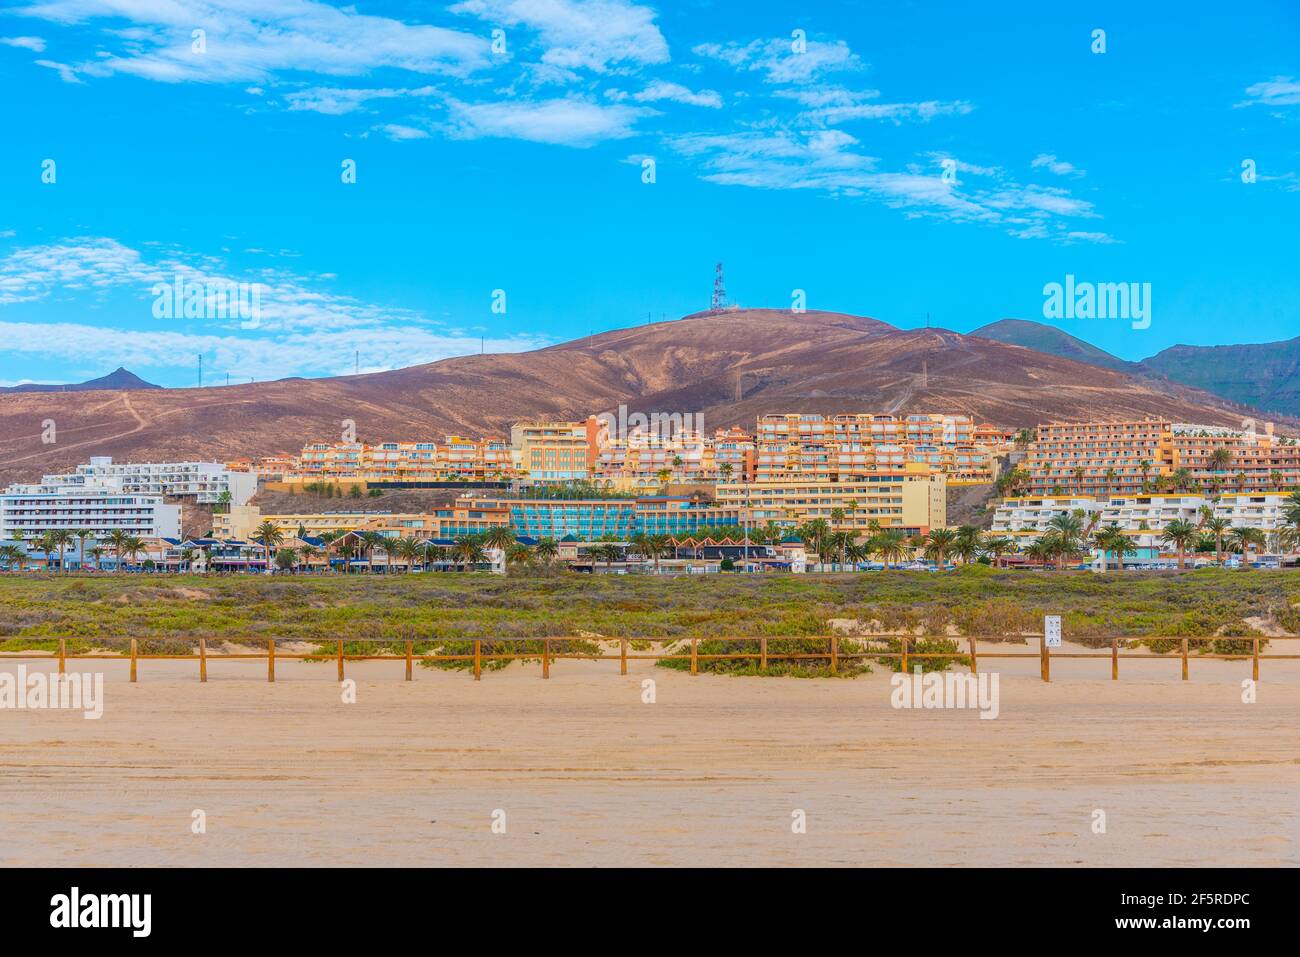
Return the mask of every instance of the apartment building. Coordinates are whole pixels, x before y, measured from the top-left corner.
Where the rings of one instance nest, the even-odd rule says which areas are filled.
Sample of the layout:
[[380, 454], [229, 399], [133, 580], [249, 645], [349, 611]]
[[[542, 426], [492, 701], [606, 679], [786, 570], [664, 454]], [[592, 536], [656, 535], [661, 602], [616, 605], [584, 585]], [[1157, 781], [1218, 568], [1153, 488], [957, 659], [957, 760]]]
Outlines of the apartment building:
[[473, 499], [483, 508], [507, 510], [510, 523], [517, 535], [538, 538], [547, 537], [559, 539], [569, 536], [588, 541], [610, 537], [623, 541], [635, 534], [635, 499], [537, 499], [484, 496]]
[[534, 482], [572, 481], [590, 479], [598, 454], [602, 438], [607, 438], [607, 429], [593, 416], [582, 422], [558, 422], [516, 423], [511, 430], [510, 444], [515, 469]]
[[283, 476], [285, 480], [299, 479], [309, 481], [347, 478], [374, 483], [413, 482], [477, 481], [498, 480], [514, 472], [509, 444], [498, 438], [471, 439], [456, 435], [445, 435], [441, 441], [383, 442], [372, 444], [357, 442], [311, 443], [302, 449], [295, 472]]
[[1275, 435], [1272, 423], [1265, 423], [1261, 432], [1251, 428], [1236, 429], [1149, 419], [1112, 422], [1056, 423], [1039, 426], [1037, 439], [1029, 445], [1022, 468], [1029, 475], [1028, 490], [1034, 495], [1066, 494], [1104, 495], [1179, 490], [1262, 492], [1300, 486], [1300, 442]]
[[199, 504], [215, 504], [227, 499], [234, 504], [244, 504], [256, 493], [257, 477], [247, 472], [232, 472], [225, 464], [212, 462], [130, 463], [114, 463], [109, 456], [94, 456], [88, 463], [76, 466], [75, 472], [43, 476], [41, 484], [53, 488], [110, 488], [125, 493], [165, 496], [190, 499]]
[[1153, 477], [1173, 471], [1172, 422], [1148, 419], [1113, 422], [1055, 423], [1038, 426], [1036, 440], [1030, 444], [1022, 469], [1028, 476], [1027, 491], [1033, 496], [1072, 494], [1102, 496], [1112, 493], [1140, 493]]
[[739, 428], [715, 430], [712, 440], [714, 467], [719, 479], [723, 481], [753, 481], [755, 466], [755, 440], [753, 436]]
[[825, 519], [835, 530], [866, 533], [873, 521], [885, 529], [899, 529], [910, 535], [921, 534], [946, 524], [946, 476], [915, 464], [907, 464], [901, 470], [863, 475], [858, 478], [838, 482], [800, 480], [718, 484], [718, 504], [747, 508], [754, 523], [761, 525], [770, 522], [800, 524], [816, 519]]
[[1011, 537], [1024, 544], [1034, 541], [1049, 530], [1051, 521], [1057, 517], [1075, 514], [1082, 515], [1084, 525], [1099, 524], [1104, 504], [1090, 496], [1060, 496], [1038, 497], [1029, 496], [1003, 499], [996, 508], [991, 528], [991, 533]]
[[1131, 496], [1110, 496], [1104, 499], [1100, 526], [1117, 525], [1132, 538], [1137, 546], [1158, 547], [1161, 543], [1160, 534], [1168, 524], [1177, 519], [1199, 525], [1203, 509], [1212, 504], [1206, 497], [1190, 494], [1140, 494]]
[[593, 467], [593, 479], [599, 484], [608, 482], [608, 487], [657, 487], [667, 482], [698, 482], [715, 474], [713, 447], [697, 431], [675, 433], [663, 438], [635, 431], [625, 439], [602, 439]]
[[1220, 496], [1214, 506], [1214, 517], [1228, 520], [1234, 528], [1253, 528], [1268, 532], [1274, 531], [1288, 524], [1285, 517], [1285, 511], [1291, 500], [1288, 493], [1276, 492], [1272, 493], [1226, 493]]
[[79, 483], [46, 485], [10, 485], [0, 497], [0, 539], [30, 540], [48, 531], [63, 530], [89, 530], [96, 541], [102, 541], [116, 530], [138, 537], [179, 538], [181, 531], [181, 505], [164, 503], [162, 496], [124, 492], [115, 480], [87, 480]]
[[375, 531], [390, 537], [438, 537], [438, 522], [433, 516], [421, 513], [397, 513], [377, 511], [348, 510], [318, 513], [264, 514], [257, 505], [233, 506], [228, 512], [213, 515], [213, 537], [221, 539], [252, 540], [258, 527], [265, 521], [273, 522], [282, 535], [294, 535], [302, 528], [307, 536], [318, 537], [326, 534], [350, 531]]
[[[911, 415], [901, 418], [886, 414], [772, 414], [758, 418], [755, 445], [755, 482], [775, 482], [795, 480], [835, 482], [876, 471], [895, 469], [908, 462], [923, 463], [952, 474], [954, 481], [992, 481], [993, 451], [974, 446], [975, 425], [969, 415]], [[960, 475], [956, 475], [960, 458]]]

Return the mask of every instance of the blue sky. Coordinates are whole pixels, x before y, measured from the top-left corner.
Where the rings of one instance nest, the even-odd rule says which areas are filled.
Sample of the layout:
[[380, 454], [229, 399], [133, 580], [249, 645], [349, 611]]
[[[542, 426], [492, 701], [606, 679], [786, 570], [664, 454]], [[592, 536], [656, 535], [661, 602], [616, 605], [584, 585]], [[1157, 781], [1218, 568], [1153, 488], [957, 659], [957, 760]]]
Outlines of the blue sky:
[[[469, 352], [515, 350], [706, 308], [715, 261], [724, 262], [730, 296], [744, 306], [788, 307], [799, 289], [810, 307], [874, 316], [904, 328], [931, 323], [963, 332], [1006, 316], [1042, 320], [1045, 283], [1078, 281], [1151, 283], [1151, 326], [1140, 330], [1121, 320], [1060, 320], [1062, 328], [1127, 358], [1142, 358], [1172, 344], [1278, 340], [1300, 334], [1300, 8], [1286, 0], [1233, 8], [1199, 2], [1179, 5], [1176, 17], [1120, 3], [969, 3], [634, 2], [630, 0], [465, 0], [461, 3], [365, 2], [345, 7], [312, 0], [20, 0], [0, 14], [0, 122], [0, 383], [83, 380], [122, 365], [164, 386], [194, 385], [200, 352], [208, 383], [352, 372], [392, 368]], [[189, 283], [258, 283], [258, 320], [158, 314], [159, 284], [180, 275]], [[343, 161], [356, 162], [356, 183], [342, 183]]]

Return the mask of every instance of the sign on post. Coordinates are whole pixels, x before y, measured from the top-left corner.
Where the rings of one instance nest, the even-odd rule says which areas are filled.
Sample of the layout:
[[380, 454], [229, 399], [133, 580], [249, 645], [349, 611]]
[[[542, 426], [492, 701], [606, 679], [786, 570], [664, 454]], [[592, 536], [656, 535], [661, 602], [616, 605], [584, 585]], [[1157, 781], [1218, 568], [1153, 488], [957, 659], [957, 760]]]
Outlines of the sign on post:
[[1060, 648], [1062, 640], [1061, 625], [1061, 616], [1053, 615], [1049, 615], [1044, 617], [1044, 643], [1047, 648]]

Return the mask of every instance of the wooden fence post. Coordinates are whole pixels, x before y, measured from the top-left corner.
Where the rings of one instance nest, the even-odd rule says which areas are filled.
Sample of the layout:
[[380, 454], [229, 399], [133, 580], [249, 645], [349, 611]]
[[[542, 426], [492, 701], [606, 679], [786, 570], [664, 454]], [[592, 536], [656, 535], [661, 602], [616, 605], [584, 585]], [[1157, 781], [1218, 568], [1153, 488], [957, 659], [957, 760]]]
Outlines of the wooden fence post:
[[481, 639], [474, 639], [474, 657], [473, 662], [474, 680], [481, 680]]
[[138, 654], [137, 639], [132, 638], [130, 641], [130, 682], [137, 682], [137, 656]]
[[904, 635], [900, 638], [901, 644], [901, 671], [904, 675], [908, 673], [908, 649], [909, 641], [908, 636]]
[[1040, 636], [1040, 663], [1041, 677], [1044, 682], [1050, 682], [1050, 652], [1046, 644], [1046, 635]]
[[58, 642], [58, 672], [61, 676], [65, 673], [66, 665], [66, 639], [60, 638]]
[[340, 638], [337, 642], [337, 678], [339, 682], [343, 681], [345, 676], [344, 663], [344, 642]]
[[627, 663], [628, 641], [626, 638], [621, 639], [620, 664], [620, 675], [627, 675]]
[[1119, 664], [1119, 638], [1113, 637], [1111, 642], [1112, 674], [1112, 680], [1118, 680]]
[[543, 643], [542, 668], [542, 677], [549, 680], [550, 662], [550, 641], [548, 637]]
[[405, 643], [406, 657], [405, 680], [411, 682], [413, 671], [413, 641], [407, 640]]
[[698, 674], [698, 638], [691, 638], [691, 655], [690, 672], [693, 676]]
[[1259, 637], [1253, 638], [1253, 659], [1252, 676], [1255, 681], [1259, 681]]
[[974, 637], [968, 638], [971, 664], [971, 673], [978, 676], [978, 663], [976, 641]]
[[766, 671], [768, 664], [768, 641], [765, 636], [760, 638], [760, 669]]
[[830, 670], [832, 674], [837, 673], [838, 667], [838, 635], [832, 635], [830, 640], [831, 644]]
[[1181, 652], [1182, 680], [1187, 681], [1189, 677], [1188, 647], [1189, 643], [1186, 637], [1181, 639]]
[[207, 679], [206, 652], [206, 638], [199, 638], [199, 653], [200, 679], [201, 683], [205, 683]]
[[275, 682], [275, 648], [274, 639], [267, 639], [268, 657], [268, 682]]

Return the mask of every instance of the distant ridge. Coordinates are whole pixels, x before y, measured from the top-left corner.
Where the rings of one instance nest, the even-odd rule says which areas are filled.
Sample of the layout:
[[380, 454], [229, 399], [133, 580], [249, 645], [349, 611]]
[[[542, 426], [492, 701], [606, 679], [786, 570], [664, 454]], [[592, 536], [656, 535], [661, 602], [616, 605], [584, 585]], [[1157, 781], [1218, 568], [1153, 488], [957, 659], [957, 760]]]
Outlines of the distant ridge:
[[0, 388], [1, 392], [75, 392], [105, 390], [136, 390], [159, 389], [163, 387], [147, 382], [121, 366], [111, 373], [98, 378], [75, 384], [26, 384], [10, 387]]
[[[0, 404], [0, 480], [25, 481], [101, 454], [140, 461], [228, 460], [298, 449], [306, 442], [333, 441], [350, 420], [360, 441], [410, 440], [447, 435], [507, 435], [512, 422], [535, 418], [570, 420], [627, 406], [631, 412], [703, 413], [706, 431], [735, 425], [753, 430], [756, 416], [767, 413], [955, 412], [1007, 427], [1031, 427], [1044, 422], [1158, 416], [1178, 421], [1234, 426], [1261, 412], [1167, 380], [1104, 368], [987, 338], [938, 328], [902, 330], [871, 318], [831, 312], [741, 309], [609, 331], [525, 353], [469, 355], [378, 373], [314, 379], [287, 379], [218, 387], [10, 394]], [[57, 421], [59, 442], [45, 445], [33, 422]], [[1288, 432], [1300, 424], [1277, 421]]]
[[1008, 318], [984, 326], [972, 331], [971, 335], [1032, 349], [1036, 351], [1123, 372], [1135, 372], [1138, 364], [1121, 359], [1059, 329], [1039, 322]]

